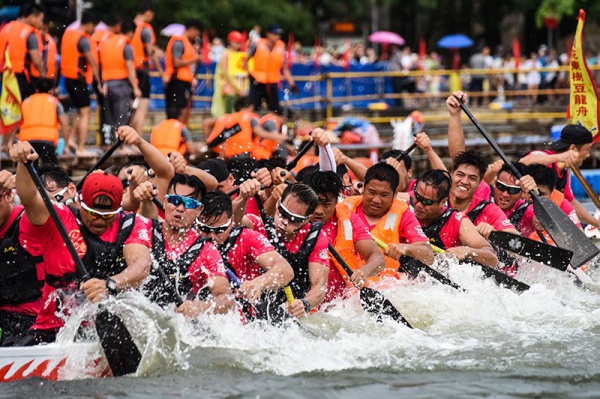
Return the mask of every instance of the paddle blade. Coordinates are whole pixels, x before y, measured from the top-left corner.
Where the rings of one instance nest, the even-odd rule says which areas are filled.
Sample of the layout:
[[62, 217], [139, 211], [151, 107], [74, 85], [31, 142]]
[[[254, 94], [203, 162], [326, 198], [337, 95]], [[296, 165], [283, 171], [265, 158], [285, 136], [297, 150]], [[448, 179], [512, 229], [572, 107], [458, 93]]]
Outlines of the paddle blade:
[[447, 285], [456, 289], [460, 291], [466, 291], [461, 287], [452, 281], [441, 273], [416, 259], [408, 256], [404, 256], [400, 258], [400, 267], [399, 271], [403, 271], [406, 270], [409, 275], [416, 277], [420, 271], [424, 272], [441, 283]]
[[379, 292], [373, 289], [365, 287], [360, 290], [360, 301], [363, 308], [370, 314], [375, 317], [378, 322], [381, 322], [383, 317], [388, 317], [411, 328], [413, 328], [410, 323], [406, 320], [394, 305]]
[[540, 222], [552, 238], [558, 247], [571, 250], [573, 253], [571, 264], [573, 268], [577, 268], [583, 265], [600, 253], [600, 251], [555, 203], [549, 199], [534, 195], [534, 213]]
[[103, 308], [96, 316], [96, 330], [98, 335], [108, 363], [115, 377], [121, 376], [134, 373], [138, 367], [142, 357], [128, 330], [122, 320], [114, 314]]
[[493, 244], [503, 249], [524, 257], [554, 268], [562, 271], [566, 270], [573, 256], [573, 251], [567, 250], [503, 231], [493, 231], [489, 236], [489, 241]]
[[[495, 269], [482, 265], [475, 263], [475, 265], [480, 266], [483, 272], [487, 277], [494, 278], [497, 284], [506, 288], [513, 289], [519, 292], [522, 292], [530, 289], [530, 286], [515, 279]], [[470, 261], [466, 263], [472, 263]]]

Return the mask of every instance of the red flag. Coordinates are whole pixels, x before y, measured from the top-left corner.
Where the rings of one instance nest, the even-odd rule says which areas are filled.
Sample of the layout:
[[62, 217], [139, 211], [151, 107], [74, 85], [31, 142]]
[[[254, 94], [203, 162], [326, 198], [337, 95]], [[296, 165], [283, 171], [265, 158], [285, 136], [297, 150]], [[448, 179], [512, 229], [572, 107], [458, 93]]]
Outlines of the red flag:
[[343, 54], [344, 68], [345, 71], [348, 71], [350, 67], [350, 51], [351, 47], [349, 39], [345, 38], [347, 39], [344, 39], [344, 50]]
[[244, 41], [243, 39], [242, 45], [240, 51], [245, 52], [247, 49], [248, 35], [247, 31], [243, 31], [243, 35]]
[[202, 47], [202, 62], [206, 65], [210, 64], [211, 62], [209, 55], [210, 51], [210, 46], [209, 37], [207, 32], [203, 32]]
[[515, 60], [515, 68], [519, 68], [520, 64], [520, 43], [518, 39], [517, 37], [513, 38], [513, 56]]
[[295, 41], [293, 32], [290, 32], [288, 38], [288, 54], [287, 58], [288, 62], [288, 67], [291, 68], [293, 64], [293, 46]]
[[315, 68], [319, 66], [319, 57], [320, 55], [318, 50], [320, 42], [319, 37], [318, 35], [315, 36], [314, 47], [314, 61], [313, 59], [314, 66]]
[[419, 43], [418, 64], [418, 69], [420, 70], [424, 70], [424, 64], [426, 57], [426, 44], [425, 39], [421, 36]]

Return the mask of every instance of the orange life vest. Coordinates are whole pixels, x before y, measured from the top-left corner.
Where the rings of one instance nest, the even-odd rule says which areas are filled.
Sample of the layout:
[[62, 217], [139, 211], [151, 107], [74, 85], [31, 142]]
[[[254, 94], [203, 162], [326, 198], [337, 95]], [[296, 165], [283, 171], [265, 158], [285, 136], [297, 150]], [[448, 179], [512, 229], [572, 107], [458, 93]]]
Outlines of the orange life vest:
[[267, 40], [263, 38], [257, 42], [256, 51], [253, 57], [254, 61], [254, 69], [251, 73], [255, 80], [261, 83], [278, 83], [281, 79], [281, 69], [283, 65], [285, 57], [285, 45], [282, 40], [277, 40], [272, 50], [269, 49]]
[[[402, 217], [405, 211], [409, 209], [408, 205], [404, 202], [397, 199], [394, 199], [391, 207], [387, 214], [382, 217], [371, 231], [371, 235], [381, 240], [386, 244], [393, 243], [400, 243], [401, 238], [399, 228]], [[362, 206], [363, 196], [353, 196], [344, 199], [343, 204], [349, 207], [351, 211], [356, 213], [359, 207]], [[385, 257], [386, 268], [382, 273], [388, 273], [397, 274], [400, 265], [399, 262], [388, 257]], [[385, 251], [381, 250], [382, 254]]]
[[[57, 47], [56, 43], [50, 34], [46, 34], [40, 42], [41, 47], [43, 44], [42, 55], [45, 50], [46, 54], [44, 62], [45, 60], [46, 73], [46, 77], [53, 80], [56, 78], [57, 68]], [[41, 75], [32, 63], [31, 68], [31, 75], [35, 77], [39, 77]]]
[[[252, 153], [252, 157], [257, 160], [262, 159], [269, 159], [277, 148], [277, 144], [274, 140], [266, 139], [262, 139], [259, 137], [254, 137], [254, 148]], [[261, 117], [258, 124], [262, 127], [265, 122], [273, 120], [276, 124], [276, 131], [279, 132], [281, 128], [281, 124], [279, 119], [272, 113], [268, 113]]]
[[128, 72], [125, 58], [123, 53], [125, 46], [129, 43], [129, 39], [124, 35], [118, 34], [120, 35], [115, 35], [100, 44], [100, 57], [102, 64], [102, 70], [101, 72], [103, 81], [128, 79]]
[[180, 35], [173, 35], [171, 38], [167, 46], [165, 57], [165, 62], [166, 66], [165, 71], [166, 76], [171, 77], [176, 73], [176, 78], [181, 81], [192, 82], [194, 77], [191, 66], [191, 64], [181, 67], [175, 69], [173, 62], [172, 48], [176, 41], [182, 41], [184, 45], [184, 51], [181, 58], [184, 61], [195, 59], [195, 50], [191, 42], [186, 36]]
[[220, 147], [213, 149], [226, 158], [230, 158], [242, 154], [247, 153], [252, 154], [254, 145], [251, 119], [257, 115], [249, 111], [242, 110], [232, 114], [226, 114], [217, 119], [212, 132], [207, 141], [209, 143], [219, 136], [223, 130], [233, 127], [236, 123], [240, 125], [241, 131], [228, 139]]
[[184, 155], [187, 149], [187, 147], [183, 139], [181, 132], [185, 125], [177, 120], [175, 119], [168, 119], [163, 121], [152, 130], [150, 138], [150, 143], [158, 149], [164, 155], [174, 152], [178, 152]]
[[91, 43], [90, 36], [86, 33], [80, 30], [68, 30], [64, 32], [61, 42], [61, 61], [60, 63], [61, 73], [65, 78], [83, 80], [88, 84], [92, 83], [93, 77], [93, 72], [91, 66], [87, 61], [84, 54], [79, 52], [77, 48], [77, 44], [82, 37], [87, 38]]
[[[237, 123], [236, 114], [224, 114], [217, 119], [211, 133], [207, 139], [207, 143], [209, 143], [216, 139], [222, 131], [233, 127]], [[225, 157], [224, 152], [224, 148], [222, 144], [212, 148], [212, 151], [218, 154], [222, 157]]]
[[15, 23], [18, 21], [11, 21], [5, 25], [0, 31], [0, 73], [4, 70], [5, 53], [7, 49], [7, 46], [13, 32], [17, 25]]
[[151, 43], [154, 44], [156, 40], [154, 31], [151, 25], [147, 23], [144, 22], [137, 24], [137, 26], [134, 35], [131, 41], [131, 44], [133, 48], [134, 56], [133, 60], [136, 69], [141, 69], [145, 68], [148, 64], [150, 59], [150, 54], [146, 54], [144, 44], [141, 39], [141, 35], [143, 28], [148, 28], [151, 33]]
[[92, 55], [99, 68], [101, 64], [100, 55], [100, 44], [107, 40], [115, 35], [113, 32], [106, 30], [97, 30], [92, 34], [91, 39]]
[[[353, 228], [350, 220], [352, 213], [347, 204], [338, 203], [335, 210], [337, 221], [337, 235], [334, 242], [332, 244], [336, 250], [350, 268], [354, 271], [363, 266], [365, 262], [358, 253], [355, 247], [353, 239]], [[353, 285], [350, 281], [348, 275], [341, 265], [336, 261], [332, 254], [330, 257], [331, 261], [339, 272], [348, 287], [352, 287]]]
[[8, 50], [8, 56], [10, 60], [12, 70], [16, 73], [29, 73], [29, 53], [27, 49], [27, 39], [32, 32], [35, 32], [35, 28], [30, 25], [18, 21], [14, 21], [14, 26], [11, 28], [7, 46]]
[[23, 123], [19, 135], [19, 141], [41, 140], [53, 142], [56, 145], [58, 141], [58, 131], [59, 123], [56, 108], [58, 101], [56, 97], [46, 93], [36, 93], [25, 99], [21, 105]]
[[[564, 194], [558, 190], [554, 189], [549, 198], [560, 208], [564, 198]], [[550, 245], [556, 245], [552, 239], [545, 229], [542, 233], [546, 241]], [[540, 236], [538, 232], [534, 231], [528, 238], [538, 241], [542, 241]]]
[[[297, 173], [301, 170], [308, 166], [317, 165], [319, 162], [319, 157], [316, 155], [304, 155], [299, 161], [297, 165], [292, 171], [293, 173]], [[293, 156], [288, 159], [293, 160]]]

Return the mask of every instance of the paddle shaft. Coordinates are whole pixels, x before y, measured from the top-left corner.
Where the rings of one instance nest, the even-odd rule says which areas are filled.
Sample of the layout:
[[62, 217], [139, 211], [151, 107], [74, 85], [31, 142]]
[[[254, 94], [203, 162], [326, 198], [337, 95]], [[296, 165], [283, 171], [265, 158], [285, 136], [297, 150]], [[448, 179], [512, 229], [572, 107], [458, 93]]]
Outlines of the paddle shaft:
[[587, 194], [593, 202], [597, 209], [600, 209], [600, 200], [584, 177], [581, 173], [577, 166], [573, 165], [570, 168], [573, 172], [582, 185]]
[[32, 163], [29, 162], [24, 164], [30, 176], [43, 200], [44, 203], [54, 223], [70, 254], [73, 259], [75, 266], [83, 281], [87, 281], [91, 278], [89, 273], [78, 254], [70, 237], [55, 208], [47, 192]]
[[402, 151], [400, 155], [396, 158], [396, 161], [400, 162], [408, 156], [417, 146], [417, 145], [418, 144], [414, 143], [406, 150]]
[[118, 141], [111, 146], [101, 158], [89, 169], [81, 180], [76, 184], [77, 191], [81, 191], [84, 182], [87, 176], [93, 172], [101, 167], [123, 143], [123, 141], [119, 139]]

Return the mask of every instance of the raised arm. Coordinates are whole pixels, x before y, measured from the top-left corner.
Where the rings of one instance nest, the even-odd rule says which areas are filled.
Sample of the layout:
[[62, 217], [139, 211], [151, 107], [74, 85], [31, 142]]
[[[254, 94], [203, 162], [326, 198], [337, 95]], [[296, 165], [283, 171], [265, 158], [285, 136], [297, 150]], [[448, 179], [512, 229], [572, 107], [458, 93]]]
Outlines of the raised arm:
[[467, 95], [462, 92], [459, 91], [451, 93], [453, 94], [446, 99], [446, 106], [449, 113], [448, 132], [448, 145], [451, 159], [454, 160], [455, 156], [460, 152], [465, 151], [465, 141], [464, 132], [462, 127], [460, 102], [457, 100], [461, 98], [463, 102], [467, 103]]

